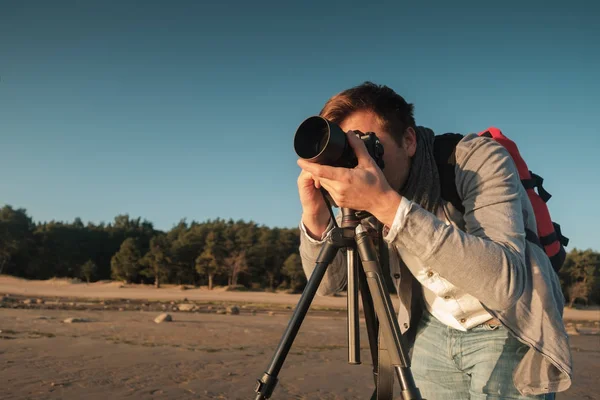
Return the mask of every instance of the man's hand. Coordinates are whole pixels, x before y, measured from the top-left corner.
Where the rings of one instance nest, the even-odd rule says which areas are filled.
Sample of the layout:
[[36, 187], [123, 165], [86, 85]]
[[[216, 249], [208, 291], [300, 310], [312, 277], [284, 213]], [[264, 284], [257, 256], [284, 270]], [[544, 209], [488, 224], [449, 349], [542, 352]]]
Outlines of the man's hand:
[[302, 159], [298, 159], [298, 165], [306, 172], [310, 174], [312, 179], [319, 185], [326, 189], [339, 207], [344, 207], [368, 212], [387, 226], [391, 226], [401, 199], [400, 195], [391, 188], [381, 170], [369, 154], [363, 142], [353, 131], [348, 131], [347, 136], [350, 144], [354, 150], [358, 160], [358, 165], [352, 169], [327, 166], [309, 162]]
[[312, 173], [302, 170], [298, 178], [298, 187], [301, 204], [303, 209], [302, 222], [306, 228], [308, 235], [314, 239], [320, 240], [328, 225], [330, 218], [330, 214], [319, 188], [319, 181], [313, 178]]

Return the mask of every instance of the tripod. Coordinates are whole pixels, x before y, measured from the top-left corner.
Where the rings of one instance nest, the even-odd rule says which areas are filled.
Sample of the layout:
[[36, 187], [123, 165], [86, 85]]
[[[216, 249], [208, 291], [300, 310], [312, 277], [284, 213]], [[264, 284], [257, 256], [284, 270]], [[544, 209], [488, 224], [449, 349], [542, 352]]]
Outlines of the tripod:
[[[401, 333], [391, 300], [378, 261], [374, 245], [371, 238], [360, 222], [366, 215], [347, 208], [342, 208], [342, 226], [338, 227], [333, 217], [335, 226], [330, 233], [317, 258], [315, 268], [307, 284], [266, 372], [258, 381], [255, 391], [257, 400], [262, 400], [270, 398], [277, 383], [279, 373], [313, 299], [329, 265], [334, 259], [338, 251], [344, 247], [347, 251], [348, 281], [347, 287], [348, 299], [348, 359], [350, 364], [360, 364], [359, 320], [358, 291], [360, 290], [374, 370], [373, 370], [376, 388], [371, 399], [382, 399], [378, 395], [378, 390], [388, 390], [388, 398], [392, 398], [393, 374], [389, 371], [382, 371], [383, 365], [378, 363], [378, 350], [377, 335], [380, 328], [381, 339], [379, 345], [382, 356], [389, 357], [390, 363], [394, 368], [398, 378], [404, 400], [422, 400], [421, 395], [414, 382], [410, 368], [410, 361], [406, 355], [406, 343]], [[360, 259], [356, 258], [355, 249], [357, 249]]]

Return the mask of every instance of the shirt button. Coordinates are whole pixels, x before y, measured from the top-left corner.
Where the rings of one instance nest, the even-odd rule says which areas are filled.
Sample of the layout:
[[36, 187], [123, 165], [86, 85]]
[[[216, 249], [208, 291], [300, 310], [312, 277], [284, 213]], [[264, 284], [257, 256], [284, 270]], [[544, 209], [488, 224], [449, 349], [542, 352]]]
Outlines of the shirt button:
[[408, 328], [408, 323], [404, 323], [404, 327], [407, 328]]
[[396, 273], [395, 275], [394, 273], [394, 278], [396, 279], [400, 279], [400, 274]]
[[432, 277], [434, 275], [433, 271], [428, 271], [427, 276], [428, 277]]
[[459, 320], [461, 321], [460, 322], [464, 324], [466, 321], [466, 320], [467, 319], [463, 318]]
[[448, 300], [451, 299], [451, 296], [447, 295], [443, 297], [445, 298], [444, 299]]

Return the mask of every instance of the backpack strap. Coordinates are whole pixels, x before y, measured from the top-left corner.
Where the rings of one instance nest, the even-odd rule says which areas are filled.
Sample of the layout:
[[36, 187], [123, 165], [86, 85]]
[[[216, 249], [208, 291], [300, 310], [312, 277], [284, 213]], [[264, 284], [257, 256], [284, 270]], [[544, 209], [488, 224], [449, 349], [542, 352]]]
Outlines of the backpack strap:
[[552, 196], [552, 195], [543, 188], [543, 178], [533, 172], [529, 171], [531, 178], [529, 179], [522, 179], [521, 181], [525, 189], [533, 189], [537, 188], [537, 192], [544, 202], [548, 202]]
[[453, 205], [459, 211], [464, 214], [465, 210], [460, 197], [457, 191], [455, 180], [455, 169], [456, 163], [455, 150], [458, 143], [464, 136], [460, 134], [450, 133], [435, 136], [434, 143], [434, 158], [437, 165], [441, 189], [441, 197], [445, 200]]
[[[546, 204], [552, 196], [543, 187], [543, 178], [531, 172], [522, 158], [515, 143], [503, 135], [499, 129], [491, 127], [485, 131], [479, 132], [479, 136], [490, 138], [502, 145], [509, 153], [518, 170], [520, 179], [530, 200], [534, 211], [537, 227], [537, 232], [526, 229], [526, 239], [543, 249], [548, 256], [555, 271], [559, 270], [564, 262], [566, 255], [564, 248], [570, 240], [562, 234], [559, 225], [551, 221], [550, 215]], [[438, 169], [440, 180], [442, 198], [453, 205], [459, 211], [464, 214], [465, 210], [457, 191], [455, 180], [455, 171], [456, 161], [455, 152], [456, 146], [464, 135], [448, 133], [441, 135], [435, 136], [434, 145], [434, 156]]]

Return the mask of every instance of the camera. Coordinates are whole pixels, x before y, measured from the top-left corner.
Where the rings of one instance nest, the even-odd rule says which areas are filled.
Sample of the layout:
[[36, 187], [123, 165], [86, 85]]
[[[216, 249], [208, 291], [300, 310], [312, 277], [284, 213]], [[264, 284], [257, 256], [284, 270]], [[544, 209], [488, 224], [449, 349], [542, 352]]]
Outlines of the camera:
[[[294, 147], [296, 152], [299, 157], [308, 161], [324, 165], [337, 167], [352, 168], [356, 167], [358, 163], [355, 153], [347, 139], [346, 133], [336, 124], [320, 116], [312, 116], [303, 121], [297, 129], [294, 139]], [[384, 152], [383, 146], [374, 132], [364, 133], [360, 132], [357, 136], [363, 141], [370, 155], [375, 161], [378, 166], [383, 170], [384, 166], [383, 156]]]

